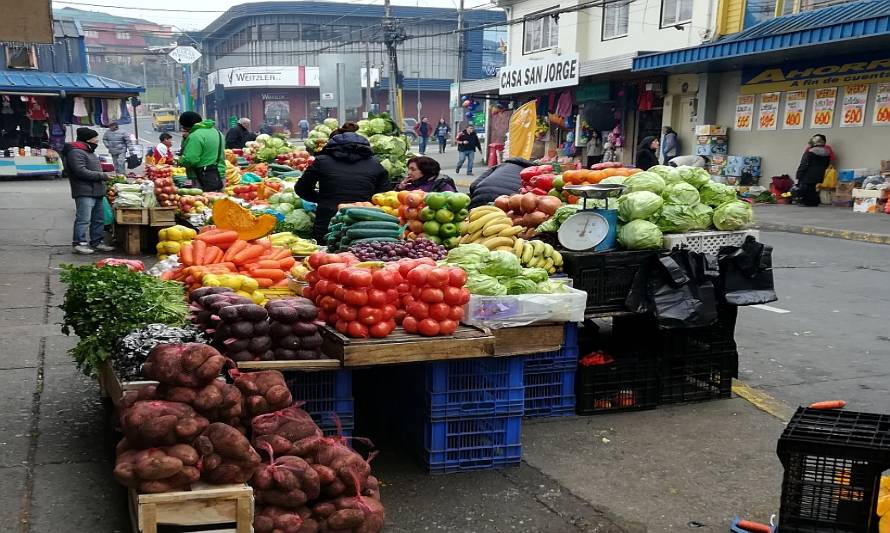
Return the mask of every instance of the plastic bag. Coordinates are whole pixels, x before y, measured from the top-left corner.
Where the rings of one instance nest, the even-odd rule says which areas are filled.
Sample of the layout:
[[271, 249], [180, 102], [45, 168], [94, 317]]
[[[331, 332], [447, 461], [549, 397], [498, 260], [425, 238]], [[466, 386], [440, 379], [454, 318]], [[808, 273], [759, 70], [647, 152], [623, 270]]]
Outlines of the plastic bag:
[[723, 297], [728, 304], [738, 306], [743, 306], [770, 303], [778, 299], [775, 292], [772, 268], [772, 247], [758, 242], [753, 236], [748, 236], [741, 246], [728, 246], [720, 248], [718, 255], [718, 261], [720, 269], [720, 287]]
[[823, 181], [819, 184], [818, 189], [834, 189], [837, 184], [838, 173], [833, 164], [829, 164], [824, 173]]
[[530, 160], [535, 138], [535, 132], [537, 124], [537, 109], [536, 102], [533, 100], [515, 110], [509, 120], [509, 157], [518, 157]]
[[103, 209], [104, 223], [107, 227], [114, 224], [114, 213], [108, 200], [107, 196], [103, 198]]
[[461, 321], [467, 324], [492, 328], [518, 327], [534, 323], [553, 322], [583, 322], [588, 293], [566, 286], [567, 292], [550, 294], [530, 294], [495, 296], [471, 295], [470, 300], [466, 307], [465, 318]]

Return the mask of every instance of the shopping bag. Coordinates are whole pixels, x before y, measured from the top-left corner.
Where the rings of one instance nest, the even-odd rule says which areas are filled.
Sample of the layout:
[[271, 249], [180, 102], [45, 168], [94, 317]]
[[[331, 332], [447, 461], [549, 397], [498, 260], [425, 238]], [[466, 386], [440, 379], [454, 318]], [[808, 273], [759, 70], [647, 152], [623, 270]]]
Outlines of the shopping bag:
[[534, 100], [533, 100], [521, 106], [512, 113], [509, 122], [509, 156], [530, 159], [535, 141], [535, 132], [537, 124], [537, 106]]
[[838, 172], [834, 166], [835, 165], [829, 164], [824, 174], [823, 181], [817, 185], [817, 189], [823, 190], [834, 189], [837, 185]]
[[741, 246], [729, 246], [720, 248], [718, 255], [718, 260], [720, 272], [719, 285], [723, 298], [729, 305], [742, 306], [761, 304], [772, 302], [778, 299], [775, 292], [772, 268], [772, 247], [758, 242], [753, 236], [748, 236]]
[[129, 152], [126, 159], [127, 168], [131, 170], [137, 168], [142, 164], [142, 159], [137, 153]]
[[114, 214], [111, 206], [107, 196], [103, 198], [103, 203], [104, 225], [109, 226], [114, 224]]

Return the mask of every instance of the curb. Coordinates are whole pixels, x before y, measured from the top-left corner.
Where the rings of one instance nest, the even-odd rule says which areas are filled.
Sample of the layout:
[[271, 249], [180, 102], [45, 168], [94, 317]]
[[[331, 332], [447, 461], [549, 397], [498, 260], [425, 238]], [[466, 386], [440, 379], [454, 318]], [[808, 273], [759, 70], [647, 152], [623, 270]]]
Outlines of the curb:
[[890, 234], [883, 234], [857, 231], [847, 230], [841, 230], [812, 226], [805, 226], [785, 224], [764, 223], [760, 223], [755, 226], [760, 230], [802, 234], [864, 242], [876, 244], [890, 245]]

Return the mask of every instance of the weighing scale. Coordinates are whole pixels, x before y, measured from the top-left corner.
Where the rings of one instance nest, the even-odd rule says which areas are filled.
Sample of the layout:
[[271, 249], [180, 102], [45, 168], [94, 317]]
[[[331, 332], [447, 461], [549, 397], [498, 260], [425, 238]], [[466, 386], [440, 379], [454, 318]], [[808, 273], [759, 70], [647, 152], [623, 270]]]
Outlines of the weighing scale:
[[[589, 185], [567, 185], [562, 189], [568, 193], [582, 198], [582, 209], [564, 221], [557, 233], [560, 244], [568, 250], [579, 251], [606, 251], [615, 247], [618, 221], [618, 210], [609, 208], [609, 198], [617, 198], [625, 189], [625, 185], [615, 184], [591, 184]], [[587, 208], [587, 200], [605, 200], [605, 208]]]

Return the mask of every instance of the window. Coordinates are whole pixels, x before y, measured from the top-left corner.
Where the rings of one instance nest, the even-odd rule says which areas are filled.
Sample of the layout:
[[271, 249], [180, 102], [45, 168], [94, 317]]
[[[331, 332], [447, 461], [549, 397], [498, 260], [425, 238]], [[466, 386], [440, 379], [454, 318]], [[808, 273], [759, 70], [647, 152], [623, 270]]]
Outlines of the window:
[[692, 18], [693, 0], [663, 0], [662, 6], [661, 23], [661, 27], [672, 26], [690, 22]]
[[6, 56], [7, 68], [14, 69], [38, 69], [36, 50], [34, 46], [6, 46]]
[[259, 26], [260, 38], [262, 40], [275, 40], [278, 38], [277, 31], [277, 26], [274, 24], [264, 24]]
[[84, 33], [86, 37], [93, 38], [99, 38], [99, 32], [95, 30], [85, 30], [85, 32]]
[[300, 28], [299, 24], [280, 24], [279, 28], [280, 32], [280, 37], [282, 40], [295, 39], [300, 39]]
[[530, 15], [539, 17], [523, 22], [523, 54], [527, 54], [556, 47], [558, 44], [558, 23], [554, 16], [545, 15], [543, 16], [539, 13]]
[[629, 10], [629, 1], [611, 4], [603, 7], [603, 17], [602, 40], [607, 40], [626, 36], [628, 32]]
[[129, 32], [124, 32], [118, 31], [120, 32], [116, 32], [116, 38], [119, 40], [129, 40], [131, 37]]

